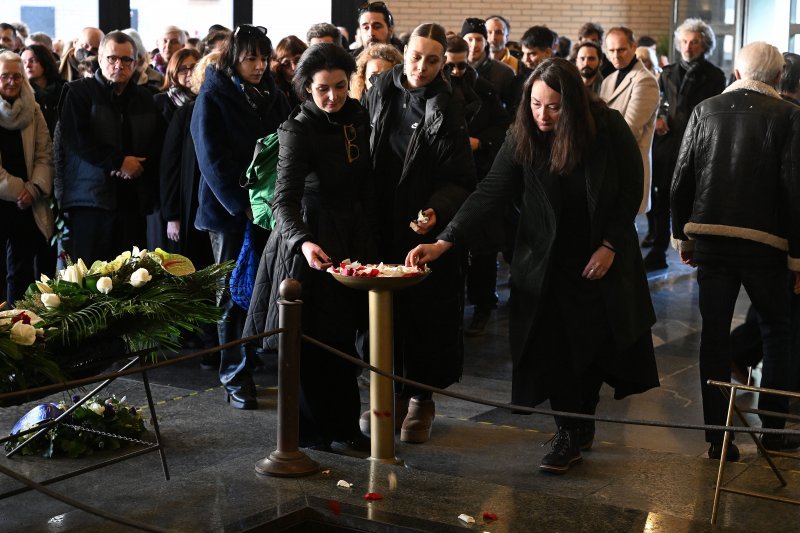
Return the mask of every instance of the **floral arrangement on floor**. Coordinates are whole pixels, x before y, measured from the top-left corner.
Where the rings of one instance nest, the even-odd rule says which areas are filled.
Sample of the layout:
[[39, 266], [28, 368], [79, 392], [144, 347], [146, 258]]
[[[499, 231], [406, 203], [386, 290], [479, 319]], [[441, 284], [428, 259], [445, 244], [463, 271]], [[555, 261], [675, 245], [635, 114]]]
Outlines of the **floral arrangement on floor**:
[[[126, 403], [126, 397], [118, 399], [114, 396], [103, 399], [92, 399], [78, 407], [58, 425], [50, 428], [44, 436], [40, 437], [21, 449], [22, 455], [41, 455], [48, 458], [60, 455], [75, 458], [92, 454], [98, 451], [119, 449], [132, 443], [134, 439], [139, 439], [145, 430], [144, 420], [140, 411]], [[39, 405], [30, 411], [19, 420], [11, 431], [11, 435], [36, 427], [41, 423], [58, 417], [78, 401], [78, 396], [73, 396], [71, 401]], [[36, 432], [31, 432], [5, 442], [5, 448], [7, 452], [31, 438]]]
[[157, 348], [178, 349], [182, 332], [197, 332], [202, 324], [217, 322], [220, 314], [216, 299], [233, 267], [231, 263], [215, 264], [197, 272], [188, 258], [158, 249], [152, 252], [135, 248], [124, 252], [111, 261], [96, 261], [89, 267], [80, 259], [73, 263], [67, 258], [67, 266], [52, 279], [45, 276], [29, 287], [23, 300], [15, 302], [16, 310], [0, 311], [0, 393], [18, 390], [94, 373], [88, 364], [93, 360], [114, 358], [130, 352]]

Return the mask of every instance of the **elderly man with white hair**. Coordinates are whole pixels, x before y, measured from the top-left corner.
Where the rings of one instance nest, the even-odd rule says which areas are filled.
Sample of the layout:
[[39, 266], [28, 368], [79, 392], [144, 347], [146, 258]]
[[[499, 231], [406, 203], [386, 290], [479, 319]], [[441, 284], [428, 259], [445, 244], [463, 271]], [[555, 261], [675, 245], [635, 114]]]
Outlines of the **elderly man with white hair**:
[[[735, 81], [721, 95], [709, 98], [695, 107], [685, 131], [673, 178], [671, 200], [674, 241], [684, 263], [698, 267], [699, 305], [703, 321], [699, 356], [704, 418], [706, 424], [725, 425], [727, 401], [707, 380], [731, 381], [730, 325], [740, 287], [744, 287], [758, 315], [763, 345], [763, 365], [761, 386], [776, 389], [787, 389], [790, 346], [790, 295], [787, 289], [787, 265], [795, 293], [800, 293], [800, 139], [800, 107], [782, 100], [776, 89], [785, 60], [775, 47], [762, 41], [742, 47], [735, 60]], [[763, 434], [760, 441], [769, 450], [785, 450], [800, 447], [800, 440], [793, 436]], [[759, 410], [787, 413], [787, 401], [784, 397], [762, 394], [759, 398]], [[706, 431], [709, 458], [720, 459], [723, 431]], [[761, 415], [764, 428], [784, 428], [785, 420], [778, 417]], [[738, 460], [739, 450], [732, 444], [727, 460]]]

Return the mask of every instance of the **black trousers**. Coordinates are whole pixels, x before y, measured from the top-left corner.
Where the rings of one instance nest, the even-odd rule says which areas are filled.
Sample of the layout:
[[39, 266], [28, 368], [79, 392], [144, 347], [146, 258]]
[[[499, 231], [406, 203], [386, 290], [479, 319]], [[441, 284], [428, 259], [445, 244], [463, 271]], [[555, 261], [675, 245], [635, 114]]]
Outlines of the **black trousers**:
[[[699, 300], [702, 323], [700, 351], [700, 374], [705, 424], [716, 425], [725, 425], [728, 402], [719, 389], [706, 384], [707, 380], [730, 381], [731, 349], [730, 326], [740, 287], [744, 287], [760, 319], [759, 324], [763, 349], [762, 387], [786, 390], [789, 383], [788, 373], [790, 346], [790, 298], [786, 288], [787, 270], [785, 264], [779, 262], [773, 266], [743, 266], [725, 263], [713, 264], [700, 264], [698, 270]], [[779, 412], [787, 412], [789, 402], [783, 396], [760, 394], [758, 409]], [[784, 428], [785, 420], [779, 417], [761, 416], [762, 426], [772, 428]], [[722, 431], [706, 431], [706, 441], [714, 444], [721, 443], [724, 435]]]
[[31, 209], [19, 210], [14, 202], [0, 201], [0, 250], [2, 250], [6, 273], [4, 286], [6, 299], [9, 306], [13, 305], [14, 301], [21, 299], [30, 283], [34, 282], [34, 261], [37, 249], [46, 240], [36, 225]]
[[88, 267], [96, 260], [111, 260], [124, 251], [131, 250], [133, 246], [146, 248], [146, 227], [145, 216], [130, 210], [110, 210], [95, 208], [82, 207], [67, 209], [66, 214], [70, 232], [67, 252], [74, 262], [82, 258]]
[[474, 253], [470, 252], [469, 260], [466, 272], [466, 277], [467, 299], [479, 309], [488, 311], [496, 307], [498, 299], [496, 292], [496, 281], [498, 268], [497, 259], [497, 253], [493, 252], [487, 253]]

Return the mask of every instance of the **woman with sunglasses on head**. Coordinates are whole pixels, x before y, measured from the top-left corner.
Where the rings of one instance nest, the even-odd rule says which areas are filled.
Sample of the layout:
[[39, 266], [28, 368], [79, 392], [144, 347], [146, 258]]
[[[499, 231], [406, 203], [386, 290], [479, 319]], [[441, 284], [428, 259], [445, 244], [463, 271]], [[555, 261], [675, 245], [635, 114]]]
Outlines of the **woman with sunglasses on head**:
[[292, 86], [292, 80], [298, 63], [302, 54], [308, 47], [308, 45], [295, 36], [291, 35], [280, 40], [276, 46], [274, 56], [271, 61], [271, 71], [277, 86], [284, 94], [287, 98], [292, 109], [301, 103], [296, 94]]
[[[474, 187], [475, 169], [467, 133], [463, 92], [454, 91], [443, 71], [447, 44], [444, 27], [428, 22], [419, 26], [412, 33], [404, 52], [404, 63], [378, 76], [367, 95], [366, 104], [373, 126], [371, 146], [380, 214], [379, 229], [382, 260], [387, 263], [402, 263], [408, 250], [421, 243], [434, 242], [433, 237], [447, 224]], [[456, 253], [439, 262], [425, 282], [395, 294], [395, 369], [407, 378], [440, 388], [449, 386], [461, 377], [463, 353], [462, 327], [464, 282], [460, 259]], [[430, 393], [399, 384], [395, 413], [395, 424], [403, 442], [421, 443], [428, 440], [434, 416], [434, 404]], [[369, 430], [369, 412], [362, 415], [362, 431]]]
[[[295, 72], [293, 83], [297, 97], [303, 101], [279, 130], [278, 175], [272, 204], [276, 225], [263, 255], [248, 317], [247, 335], [277, 327], [277, 301], [280, 281], [290, 276], [303, 283], [303, 333], [347, 353], [354, 353], [358, 330], [366, 326], [366, 293], [350, 290], [339, 283], [325, 270], [333, 263], [349, 258], [367, 263], [378, 259], [373, 232], [375, 225], [375, 201], [369, 153], [369, 126], [367, 114], [358, 102], [348, 97], [348, 81], [356, 62], [340, 45], [323, 43], [310, 47], [302, 56]], [[301, 446], [329, 449], [333, 441], [361, 451], [369, 450], [369, 441], [359, 431], [360, 400], [357, 379], [359, 372], [354, 366], [308, 343], [302, 345], [300, 373], [301, 397], [300, 438]]]
[[[265, 28], [243, 24], [227, 37], [224, 49], [217, 64], [207, 67], [205, 80], [196, 101], [190, 127], [201, 175], [198, 193], [198, 211], [194, 223], [196, 228], [208, 232], [216, 263], [236, 260], [242, 248], [247, 223], [252, 217], [248, 194], [239, 184], [239, 179], [249, 166], [257, 140], [275, 131], [288, 116], [290, 110], [284, 94], [277, 90], [268, 70], [272, 47]], [[252, 372], [252, 364], [244, 347], [222, 349], [219, 373], [229, 404], [238, 409], [254, 409], [258, 407]], [[246, 312], [235, 304], [227, 294], [218, 302], [224, 312], [218, 325], [219, 341], [224, 343], [240, 339]], [[254, 226], [255, 246], [260, 253], [258, 228]]]
[[[510, 199], [521, 199], [520, 219], [511, 269], [510, 342], [513, 362], [512, 404], [534, 407], [548, 398], [553, 410], [594, 415], [603, 381], [613, 387], [617, 399], [659, 386], [650, 328], [655, 320], [634, 223], [641, 197], [643, 171], [637, 144], [621, 115], [587, 92], [576, 66], [560, 58], [542, 61], [528, 78], [515, 121], [489, 173], [433, 244], [420, 245], [409, 252], [405, 264], [430, 264], [434, 270], [455, 242], [470, 245]], [[594, 423], [558, 415], [551, 451], [542, 459], [540, 469], [561, 475], [581, 460], [581, 450], [591, 449], [595, 431]]]

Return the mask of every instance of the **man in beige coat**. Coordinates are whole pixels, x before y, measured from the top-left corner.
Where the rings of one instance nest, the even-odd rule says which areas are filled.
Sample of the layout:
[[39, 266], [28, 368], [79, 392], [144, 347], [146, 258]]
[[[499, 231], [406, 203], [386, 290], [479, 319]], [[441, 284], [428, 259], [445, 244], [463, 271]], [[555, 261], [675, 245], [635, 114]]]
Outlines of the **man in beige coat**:
[[651, 149], [659, 100], [659, 87], [656, 79], [635, 56], [636, 42], [632, 31], [624, 27], [614, 27], [606, 33], [605, 43], [607, 56], [613, 65], [616, 71], [603, 80], [599, 95], [609, 106], [622, 114], [638, 143], [644, 165], [644, 186], [639, 213], [643, 213], [649, 210], [651, 169]]

